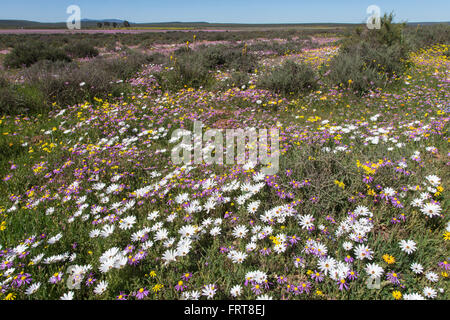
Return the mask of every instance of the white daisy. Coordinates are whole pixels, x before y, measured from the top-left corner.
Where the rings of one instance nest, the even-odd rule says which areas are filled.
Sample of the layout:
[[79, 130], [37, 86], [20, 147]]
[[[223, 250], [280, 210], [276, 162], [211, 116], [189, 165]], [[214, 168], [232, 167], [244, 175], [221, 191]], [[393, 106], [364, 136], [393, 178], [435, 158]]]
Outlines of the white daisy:
[[383, 268], [378, 265], [374, 263], [370, 264], [367, 264], [365, 270], [368, 275], [373, 279], [376, 279], [381, 277], [381, 276], [384, 272]]
[[401, 250], [406, 253], [409, 254], [413, 253], [417, 249], [416, 244], [413, 240], [401, 240], [399, 243]]
[[437, 282], [439, 278], [438, 274], [434, 272], [430, 271], [426, 273], [425, 276], [430, 282]]
[[417, 263], [412, 263], [410, 269], [411, 267], [411, 269], [415, 274], [419, 274], [423, 273], [424, 268], [423, 267], [421, 264]]
[[41, 283], [40, 282], [36, 282], [38, 283], [35, 283], [31, 285], [27, 289], [25, 292], [26, 295], [30, 295], [35, 293], [40, 287]]
[[108, 282], [104, 281], [100, 281], [96, 286], [94, 290], [94, 292], [96, 295], [100, 295], [104, 293], [106, 290], [108, 286]]
[[437, 295], [437, 291], [430, 287], [425, 287], [423, 290], [423, 295], [427, 298], [434, 299]]
[[235, 298], [241, 295], [242, 289], [243, 288], [239, 285], [236, 285], [232, 287], [230, 291], [231, 296], [233, 296]]
[[64, 294], [64, 295], [60, 297], [60, 300], [73, 300], [74, 294], [72, 291], [68, 291], [70, 292]]

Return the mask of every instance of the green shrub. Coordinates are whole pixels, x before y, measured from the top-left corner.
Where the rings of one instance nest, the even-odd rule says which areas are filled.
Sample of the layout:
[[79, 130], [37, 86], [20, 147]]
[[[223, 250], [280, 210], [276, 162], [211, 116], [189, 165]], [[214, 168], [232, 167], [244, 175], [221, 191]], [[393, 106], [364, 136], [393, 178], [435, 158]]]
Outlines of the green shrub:
[[249, 85], [250, 77], [248, 73], [239, 71], [236, 72], [232, 73], [231, 78], [232, 79], [229, 79], [229, 83], [230, 81], [232, 86], [241, 87], [245, 85], [247, 88]]
[[33, 86], [29, 85], [11, 85], [9, 86], [0, 87], [0, 112], [3, 114], [18, 114], [27, 112], [32, 111], [34, 112], [43, 110], [45, 106], [45, 98], [42, 92], [37, 88]]
[[9, 81], [6, 78], [1, 72], [0, 74], [0, 88], [3, 88], [8, 86], [9, 85]]
[[202, 62], [205, 68], [209, 70], [214, 70], [218, 68], [222, 68], [238, 70], [246, 72], [252, 72], [256, 68], [257, 64], [257, 59], [253, 55], [249, 54], [245, 54], [243, 51], [243, 47], [232, 47], [221, 45], [216, 45], [212, 46], [200, 48], [194, 52]]
[[364, 30], [357, 27], [355, 34], [346, 41], [343, 44], [338, 55], [333, 58], [329, 65], [326, 75], [326, 81], [332, 85], [348, 86], [353, 90], [363, 93], [373, 88], [387, 85], [393, 77], [402, 74], [407, 67], [405, 62], [410, 48], [404, 39], [403, 32], [404, 24], [395, 24], [392, 22], [393, 18], [393, 14], [385, 15], [381, 18], [381, 28], [378, 30]]
[[39, 89], [44, 94], [46, 103], [49, 104], [55, 102], [63, 106], [78, 103], [85, 100], [89, 100], [95, 97], [104, 98], [110, 94], [114, 95], [118, 94], [116, 88], [125, 86], [125, 84], [118, 84], [117, 81], [125, 79], [120, 77], [129, 71], [122, 61], [118, 62], [117, 59], [105, 60], [107, 59], [100, 59], [79, 65], [75, 63], [53, 63], [49, 61], [42, 61], [37, 63], [26, 70], [25, 75], [26, 82], [31, 84]]
[[85, 40], [80, 40], [82, 41], [76, 41], [72, 42], [65, 46], [64, 50], [65, 50], [66, 54], [73, 58], [85, 58], [89, 57], [89, 58], [97, 56], [99, 52], [91, 43]]
[[[284, 43], [280, 43], [271, 41], [267, 42], [259, 42], [249, 45], [248, 49], [250, 52], [255, 51], [271, 51], [278, 55], [283, 55], [289, 53], [297, 53], [301, 52], [304, 45], [302, 42], [294, 41], [288, 41]], [[312, 46], [311, 42], [308, 47]]]
[[411, 47], [415, 50], [436, 44], [450, 44], [450, 25], [446, 24], [439, 24], [435, 25], [423, 26], [421, 25], [408, 27], [405, 32], [408, 43]]
[[149, 63], [158, 64], [162, 64], [166, 62], [167, 61], [167, 57], [164, 54], [157, 52], [150, 54], [147, 57], [147, 62]]
[[109, 59], [100, 58], [92, 61], [92, 66], [101, 70], [105, 70], [116, 78], [124, 80], [129, 78], [135, 75], [140, 69], [144, 64], [152, 63], [158, 59], [158, 56], [148, 55], [143, 54], [132, 50], [126, 49], [119, 58]]
[[228, 79], [221, 81], [216, 81], [213, 87], [212, 86], [212, 90], [226, 90], [235, 87], [241, 88], [245, 85], [244, 89], [249, 87], [250, 75], [246, 72], [238, 71], [234, 71]]
[[208, 70], [204, 65], [201, 60], [198, 59], [198, 55], [187, 53], [189, 54], [184, 54], [175, 59], [171, 68], [167, 71], [157, 74], [158, 83], [162, 86], [163, 89], [168, 90], [176, 91], [185, 87], [199, 88], [208, 84], [212, 78]]
[[299, 64], [289, 60], [288, 60], [280, 66], [276, 67], [270, 72], [260, 78], [257, 84], [259, 87], [271, 90], [278, 93], [289, 94], [296, 94], [308, 92], [314, 90], [318, 87], [318, 78], [316, 73], [311, 66], [304, 64]]
[[364, 58], [360, 55], [353, 53], [341, 53], [334, 58], [330, 63], [329, 71], [327, 73], [327, 79], [332, 85], [347, 86], [353, 90], [359, 92], [364, 92], [371, 88], [384, 86], [385, 75], [379, 72], [374, 68], [367, 65]]
[[23, 66], [28, 67], [37, 62], [42, 60], [59, 61], [71, 61], [70, 57], [68, 57], [62, 49], [47, 45], [41, 42], [29, 42], [27, 43], [22, 43], [15, 46], [11, 52], [5, 57], [4, 64], [7, 67], [19, 68]]

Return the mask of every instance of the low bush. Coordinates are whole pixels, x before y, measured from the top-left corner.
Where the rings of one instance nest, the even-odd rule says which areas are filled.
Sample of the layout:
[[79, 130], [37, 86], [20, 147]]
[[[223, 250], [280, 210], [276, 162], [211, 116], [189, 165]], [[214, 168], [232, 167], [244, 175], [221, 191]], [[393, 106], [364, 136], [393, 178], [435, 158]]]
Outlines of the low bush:
[[89, 100], [95, 97], [104, 98], [110, 95], [117, 96], [118, 80], [124, 80], [120, 76], [130, 71], [122, 63], [115, 60], [98, 59], [84, 64], [78, 65], [74, 63], [52, 63], [48, 61], [42, 61], [37, 63], [28, 69], [25, 73], [26, 82], [38, 88], [44, 94], [47, 104], [55, 102], [62, 106], [78, 103], [85, 100]]
[[28, 67], [37, 62], [42, 60], [57, 61], [65, 61], [69, 62], [71, 59], [62, 49], [47, 45], [41, 42], [28, 42], [16, 45], [10, 53], [5, 57], [4, 64], [7, 67], [19, 68], [24, 66]]
[[221, 45], [216, 45], [212, 46], [206, 47], [199, 49], [194, 54], [201, 60], [204, 67], [210, 70], [214, 70], [218, 68], [232, 69], [241, 71], [246, 72], [252, 72], [256, 68], [257, 64], [257, 59], [251, 54], [244, 52], [245, 49], [242, 47], [232, 47]]
[[24, 113], [30, 111], [42, 111], [45, 107], [45, 98], [42, 92], [36, 87], [29, 85], [8, 85], [6, 86], [0, 86], [0, 113], [5, 114], [15, 114]]
[[156, 75], [158, 82], [164, 90], [176, 91], [185, 87], [199, 88], [199, 87], [207, 85], [212, 79], [208, 69], [204, 65], [202, 61], [198, 59], [198, 55], [187, 53], [176, 58], [169, 69]]
[[334, 86], [348, 86], [353, 90], [362, 93], [367, 91], [373, 88], [387, 85], [391, 79], [403, 73], [407, 67], [406, 62], [408, 54], [411, 49], [403, 35], [404, 24], [393, 24], [393, 14], [383, 16], [381, 20], [381, 29], [377, 30], [368, 30], [356, 29], [356, 33], [343, 43], [342, 47], [338, 55], [334, 57], [330, 63], [326, 73], [326, 81]]
[[408, 43], [413, 50], [415, 50], [436, 44], [450, 44], [450, 25], [446, 24], [436, 24], [438, 25], [423, 26], [421, 25], [408, 27], [405, 31], [405, 33]]
[[306, 64], [299, 64], [289, 60], [288, 60], [280, 66], [276, 67], [270, 72], [266, 74], [258, 80], [257, 86], [279, 93], [286, 94], [296, 94], [308, 92], [317, 88], [318, 88], [318, 76], [312, 67]]
[[364, 58], [360, 55], [354, 53], [350, 54], [346, 53], [341, 53], [333, 59], [330, 63], [329, 71], [326, 74], [327, 79], [332, 85], [347, 86], [353, 90], [359, 92], [364, 92], [370, 88], [377, 87], [383, 87], [386, 80], [385, 74], [379, 72], [374, 68], [367, 65]]
[[82, 41], [78, 41], [72, 42], [65, 46], [64, 50], [65, 50], [66, 54], [73, 58], [89, 58], [97, 56], [99, 52], [90, 42], [81, 40]]
[[0, 88], [6, 87], [10, 84], [9, 83], [5, 76], [1, 73], [0, 74]]

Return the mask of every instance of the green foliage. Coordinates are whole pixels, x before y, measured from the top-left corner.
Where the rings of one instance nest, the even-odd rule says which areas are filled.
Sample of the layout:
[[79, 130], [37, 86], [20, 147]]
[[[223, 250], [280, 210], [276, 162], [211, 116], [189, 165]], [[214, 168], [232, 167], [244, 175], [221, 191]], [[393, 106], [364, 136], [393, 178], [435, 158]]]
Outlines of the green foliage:
[[381, 29], [368, 30], [356, 29], [356, 33], [344, 43], [338, 55], [330, 62], [326, 79], [331, 85], [349, 86], [353, 90], [360, 92], [365, 92], [377, 86], [377, 87], [384, 86], [393, 78], [401, 74], [407, 67], [405, 61], [408, 55], [410, 48], [404, 40], [403, 31], [405, 24], [393, 24], [393, 14], [385, 15], [381, 18]]
[[409, 46], [414, 50], [418, 50], [418, 49], [436, 44], [450, 44], [450, 25], [446, 24], [436, 24], [438, 25], [424, 26], [419, 25], [415, 27], [408, 27], [405, 33]]
[[272, 71], [265, 75], [258, 81], [257, 85], [262, 88], [268, 89], [278, 93], [289, 94], [294, 94], [305, 93], [315, 89], [318, 87], [318, 81], [316, 72], [312, 68], [312, 67], [306, 64], [299, 64], [288, 60], [278, 67], [275, 67]]
[[62, 49], [47, 45], [41, 42], [28, 42], [19, 44], [7, 55], [4, 61], [4, 65], [7, 67], [19, 68], [23, 66], [28, 67], [37, 62], [42, 60], [59, 61], [71, 61], [71, 60]]
[[43, 94], [37, 87], [29, 85], [19, 86], [21, 85], [10, 85], [6, 86], [0, 86], [0, 113], [5, 114], [17, 114], [27, 112], [31, 110], [36, 111], [42, 110], [45, 106], [45, 98]]
[[360, 55], [356, 54], [340, 54], [334, 58], [330, 64], [330, 68], [326, 75], [328, 81], [333, 84], [350, 86], [352, 90], [359, 92], [364, 92], [370, 88], [379, 87], [383, 87], [385, 78], [383, 74], [378, 72], [375, 68], [367, 65], [364, 58]]
[[79, 58], [94, 57], [98, 55], [99, 51], [88, 41], [84, 40], [81, 41], [77, 41], [69, 43], [64, 49], [65, 49], [66, 54], [72, 57], [73, 58]]
[[206, 85], [210, 82], [212, 78], [208, 70], [196, 54], [187, 53], [176, 58], [172, 66], [168, 71], [162, 72], [157, 75], [158, 83], [166, 90], [172, 90], [176, 91], [186, 87], [198, 88]]
[[36, 64], [29, 68], [25, 73], [26, 82], [31, 84], [36, 87], [44, 94], [46, 103], [50, 104], [54, 102], [63, 106], [78, 103], [85, 100], [89, 100], [95, 97], [103, 98], [109, 95], [116, 95], [119, 93], [114, 89], [119, 85], [117, 80], [123, 80], [122, 76], [132, 73], [133, 67], [117, 59], [105, 60], [107, 59], [98, 59], [86, 64], [78, 65], [74, 63], [52, 63], [48, 61], [43, 61]]
[[237, 47], [232, 47], [221, 45], [213, 45], [215, 46], [206, 47], [202, 48], [195, 52], [195, 53], [202, 62], [205, 68], [209, 70], [213, 70], [219, 68], [231, 69], [238, 70], [246, 72], [252, 72], [256, 68], [257, 64], [257, 60], [253, 55], [244, 53], [243, 48]]
[[3, 88], [8, 86], [9, 84], [9, 83], [5, 76], [1, 73], [0, 74], [0, 88]]
[[[289, 41], [282, 43], [270, 41], [271, 42], [259, 42], [249, 45], [248, 48], [250, 52], [261, 51], [272, 52], [277, 55], [283, 55], [289, 53], [298, 53], [302, 51], [302, 49], [305, 45], [305, 43], [298, 41]], [[312, 47], [311, 43], [308, 43], [308, 47]]]

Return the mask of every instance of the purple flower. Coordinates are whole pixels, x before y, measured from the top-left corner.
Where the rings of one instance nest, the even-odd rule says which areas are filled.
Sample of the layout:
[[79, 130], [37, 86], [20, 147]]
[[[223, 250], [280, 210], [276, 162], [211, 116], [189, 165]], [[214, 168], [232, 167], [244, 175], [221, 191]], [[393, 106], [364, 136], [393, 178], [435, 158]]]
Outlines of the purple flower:
[[297, 244], [298, 240], [298, 239], [297, 235], [293, 235], [293, 236], [289, 238], [289, 241], [292, 245]]
[[449, 270], [450, 268], [450, 264], [446, 261], [442, 261], [444, 262], [439, 262], [439, 264], [438, 265], [442, 268], [446, 270]]
[[193, 274], [189, 272], [185, 273], [184, 274], [182, 277], [183, 280], [187, 281], [191, 278]]
[[347, 255], [344, 260], [346, 260], [344, 261], [351, 264], [352, 262], [353, 264], [354, 258], [349, 255]]
[[400, 284], [399, 275], [400, 274], [393, 272], [389, 272], [391, 273], [388, 273], [386, 277], [387, 279], [387, 280], [396, 285]]
[[88, 287], [92, 285], [96, 280], [93, 276], [92, 272], [91, 275], [90, 273], [85, 283]]
[[312, 286], [311, 285], [309, 282], [302, 282], [298, 287], [300, 288], [301, 292], [301, 293], [305, 293], [309, 294]]
[[287, 282], [287, 279], [283, 276], [278, 276], [277, 279], [277, 283], [282, 284]]
[[251, 290], [257, 295], [261, 294], [262, 293], [262, 289], [260, 285], [258, 283], [254, 283], [252, 288]]
[[146, 289], [146, 288], [142, 288], [138, 290], [135, 294], [136, 298], [139, 300], [143, 299], [144, 298], [149, 294], [149, 290]]
[[346, 283], [345, 279], [342, 279], [338, 282], [339, 286], [339, 290], [342, 291], [345, 289], [345, 290], [349, 290], [347, 289], [349, 288], [347, 283]]
[[355, 271], [351, 270], [349, 270], [347, 274], [347, 276], [349, 280], [353, 280], [357, 279], [358, 275], [359, 274]]
[[181, 292], [187, 287], [182, 280], [180, 280], [175, 287], [176, 291], [180, 291]]
[[115, 298], [118, 300], [127, 300], [128, 294], [127, 296], [124, 292], [120, 292], [118, 296]]
[[324, 277], [320, 272], [315, 270], [314, 273], [311, 274], [311, 278], [317, 282], [322, 282], [324, 278]]
[[12, 283], [13, 286], [18, 287], [22, 286], [22, 285], [31, 283], [32, 279], [31, 276], [31, 274], [24, 273], [20, 273], [15, 277]]
[[61, 281], [62, 279], [62, 273], [60, 273], [58, 272], [54, 274], [49, 280], [50, 283], [55, 284]]
[[305, 261], [303, 257], [299, 256], [296, 256], [294, 260], [294, 264], [296, 268], [303, 267], [304, 267], [304, 263]]

